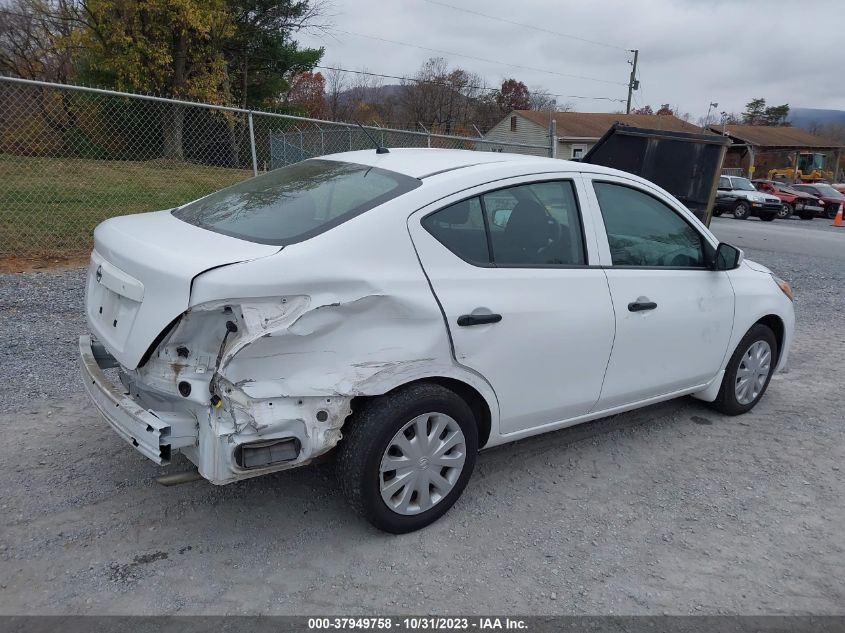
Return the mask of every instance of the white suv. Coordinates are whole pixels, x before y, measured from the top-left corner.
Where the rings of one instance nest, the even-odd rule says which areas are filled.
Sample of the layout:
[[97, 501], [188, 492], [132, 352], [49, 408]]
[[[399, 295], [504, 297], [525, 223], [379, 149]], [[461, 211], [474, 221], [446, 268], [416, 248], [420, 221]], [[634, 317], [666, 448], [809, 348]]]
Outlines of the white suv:
[[728, 205], [736, 219], [746, 219], [751, 216], [756, 216], [765, 221], [771, 221], [775, 219], [782, 207], [780, 199], [769, 194], [758, 191], [748, 178], [733, 176], [720, 176], [719, 180], [718, 191], [722, 199], [722, 205], [725, 206], [724, 199], [729, 198], [733, 201]]
[[[468, 151], [409, 149], [342, 153], [284, 167], [172, 210], [109, 219], [97, 228], [87, 283], [86, 314], [92, 334], [79, 340], [84, 381], [92, 400], [119, 435], [158, 465], [180, 451], [215, 485], [305, 465], [326, 454], [336, 454], [340, 483], [353, 505], [379, 528], [403, 533], [433, 522], [455, 502], [470, 477], [477, 451], [691, 393], [731, 416], [749, 411], [762, 397], [774, 372], [785, 364], [795, 322], [789, 286], [735, 248], [721, 243], [677, 199], [642, 178], [604, 167], [552, 159]], [[116, 368], [120, 384], [112, 382], [105, 369]]]

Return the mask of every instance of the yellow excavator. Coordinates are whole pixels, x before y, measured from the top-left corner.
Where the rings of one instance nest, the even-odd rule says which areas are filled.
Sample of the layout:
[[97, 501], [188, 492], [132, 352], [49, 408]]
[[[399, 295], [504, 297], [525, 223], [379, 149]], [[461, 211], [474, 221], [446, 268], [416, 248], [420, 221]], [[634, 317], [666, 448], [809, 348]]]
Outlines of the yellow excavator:
[[833, 181], [834, 177], [833, 171], [824, 169], [825, 163], [826, 155], [821, 153], [805, 152], [800, 152], [798, 158], [797, 171], [791, 167], [785, 168], [773, 169], [768, 172], [768, 180], [783, 180], [791, 182], [815, 182], [821, 180]]

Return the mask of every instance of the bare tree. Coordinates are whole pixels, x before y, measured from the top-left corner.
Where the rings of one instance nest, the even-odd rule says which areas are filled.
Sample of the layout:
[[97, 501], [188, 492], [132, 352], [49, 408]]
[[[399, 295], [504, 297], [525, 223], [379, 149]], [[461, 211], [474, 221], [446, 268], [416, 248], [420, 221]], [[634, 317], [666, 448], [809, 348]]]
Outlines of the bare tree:
[[79, 24], [76, 4], [71, 0], [11, 0], [0, 14], [0, 71], [24, 78], [63, 82], [67, 82], [72, 76], [72, 32]]
[[451, 68], [445, 59], [437, 57], [427, 60], [411, 80], [403, 81], [399, 99], [400, 117], [405, 125], [415, 126], [420, 122], [429, 129], [445, 133], [476, 134], [472, 124], [485, 123], [489, 116], [488, 111], [496, 104], [491, 98], [491, 91], [480, 76], [460, 68]]
[[325, 90], [326, 108], [327, 116], [332, 120], [345, 120], [348, 109], [342, 95], [346, 90], [348, 86], [346, 74], [339, 68], [337, 64], [329, 64], [327, 69], [324, 74], [325, 80]]

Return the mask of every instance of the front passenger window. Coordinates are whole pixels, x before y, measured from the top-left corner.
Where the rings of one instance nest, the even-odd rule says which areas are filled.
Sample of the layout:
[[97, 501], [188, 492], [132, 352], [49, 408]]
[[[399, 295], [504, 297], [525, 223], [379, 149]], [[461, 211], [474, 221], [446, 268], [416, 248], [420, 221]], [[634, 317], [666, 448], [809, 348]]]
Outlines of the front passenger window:
[[631, 187], [609, 183], [595, 182], [594, 186], [604, 222], [614, 266], [661, 267], [704, 267], [704, 242], [700, 234], [673, 209], [649, 194]]

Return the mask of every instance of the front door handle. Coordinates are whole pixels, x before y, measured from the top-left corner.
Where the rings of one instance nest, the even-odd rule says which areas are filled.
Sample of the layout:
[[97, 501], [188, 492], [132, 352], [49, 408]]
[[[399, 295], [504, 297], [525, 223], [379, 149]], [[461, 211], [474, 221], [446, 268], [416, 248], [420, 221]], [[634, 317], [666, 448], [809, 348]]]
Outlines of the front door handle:
[[649, 301], [642, 301], [638, 300], [628, 304], [628, 311], [635, 312], [653, 310], [657, 308], [657, 303]]
[[457, 322], [458, 326], [471, 326], [476, 325], [497, 323], [502, 320], [502, 315], [498, 314], [466, 314], [458, 317]]

